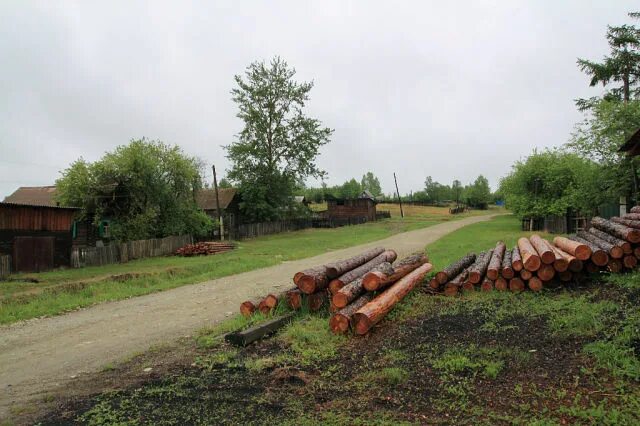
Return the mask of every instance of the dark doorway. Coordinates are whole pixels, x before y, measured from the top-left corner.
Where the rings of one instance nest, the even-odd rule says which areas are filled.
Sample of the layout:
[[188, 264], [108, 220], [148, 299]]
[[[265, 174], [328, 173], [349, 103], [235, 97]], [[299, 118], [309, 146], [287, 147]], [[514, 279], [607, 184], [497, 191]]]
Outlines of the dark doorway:
[[14, 241], [13, 250], [14, 270], [18, 272], [39, 272], [53, 269], [54, 265], [54, 255], [55, 237], [15, 237]]

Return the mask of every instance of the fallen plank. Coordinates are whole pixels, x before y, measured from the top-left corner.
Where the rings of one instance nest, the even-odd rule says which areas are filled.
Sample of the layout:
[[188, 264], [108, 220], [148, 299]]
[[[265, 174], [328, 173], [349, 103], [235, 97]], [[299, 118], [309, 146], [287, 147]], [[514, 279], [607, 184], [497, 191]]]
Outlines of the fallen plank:
[[294, 313], [289, 313], [289, 314], [273, 319], [245, 330], [227, 334], [225, 337], [225, 341], [237, 346], [246, 346], [277, 331], [288, 323], [294, 315]]

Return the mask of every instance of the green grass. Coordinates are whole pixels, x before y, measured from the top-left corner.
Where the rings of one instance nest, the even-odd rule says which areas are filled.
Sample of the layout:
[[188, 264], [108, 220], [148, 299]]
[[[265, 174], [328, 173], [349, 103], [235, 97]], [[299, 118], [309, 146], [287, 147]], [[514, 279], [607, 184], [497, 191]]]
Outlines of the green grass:
[[[37, 274], [18, 274], [11, 277], [16, 280], [34, 278], [38, 283], [19, 281], [0, 284], [0, 325], [36, 317], [53, 315], [98, 303], [128, 298], [249, 271], [348, 247], [382, 239], [395, 234], [487, 212], [473, 212], [462, 215], [451, 216], [444, 208], [425, 208], [421, 210], [416, 207], [411, 215], [402, 219], [398, 217], [367, 224], [331, 229], [311, 229], [257, 238], [240, 242], [236, 251], [205, 257], [167, 257], [146, 259], [122, 264], [88, 268], [59, 270]], [[123, 280], [123, 274], [131, 274], [128, 278]]]

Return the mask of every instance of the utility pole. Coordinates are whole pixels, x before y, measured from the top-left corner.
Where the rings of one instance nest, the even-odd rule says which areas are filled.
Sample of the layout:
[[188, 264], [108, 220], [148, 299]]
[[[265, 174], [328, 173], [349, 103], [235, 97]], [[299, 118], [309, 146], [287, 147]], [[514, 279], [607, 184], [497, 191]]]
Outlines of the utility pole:
[[394, 179], [396, 188], [396, 192], [399, 202], [401, 217], [404, 218], [404, 216], [401, 198], [399, 193], [396, 175], [395, 171], [394, 173]]
[[214, 183], [214, 187], [216, 200], [216, 206], [217, 218], [219, 223], [220, 231], [220, 235], [221, 241], [224, 241], [224, 227], [223, 223], [220, 209], [219, 196], [217, 181], [215, 165], [212, 165]]

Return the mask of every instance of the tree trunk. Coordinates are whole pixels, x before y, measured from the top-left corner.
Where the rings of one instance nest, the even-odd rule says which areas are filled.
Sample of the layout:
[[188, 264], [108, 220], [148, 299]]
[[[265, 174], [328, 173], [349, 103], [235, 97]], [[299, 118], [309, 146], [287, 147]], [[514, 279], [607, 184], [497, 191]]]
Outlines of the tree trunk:
[[570, 236], [569, 239], [570, 239], [584, 245], [588, 246], [591, 252], [591, 261], [596, 265], [600, 267], [606, 266], [609, 260], [609, 256], [606, 251], [597, 246], [589, 241], [582, 238], [576, 235], [577, 236]]
[[[494, 281], [491, 280], [487, 278], [485, 278], [485, 279], [481, 285], [481, 291], [486, 292], [488, 292], [493, 291], [494, 287]], [[504, 278], [500, 277], [496, 280], [496, 284], [499, 280], [505, 281]]]
[[550, 247], [549, 243], [538, 235], [534, 233], [529, 239], [533, 247], [534, 247], [538, 254], [542, 263], [547, 264], [552, 264], [555, 260], [555, 255]]
[[514, 270], [512, 266], [512, 250], [506, 250], [502, 262], [501, 269], [500, 273], [503, 278], [507, 279], [511, 279], [515, 275]]
[[[553, 266], [554, 265], [552, 265], [545, 264], [540, 267], [536, 273], [538, 278], [543, 281], [550, 281], [554, 277], [556, 272]], [[529, 281], [530, 282], [536, 277], [532, 277]]]
[[373, 299], [373, 294], [368, 293], [363, 295], [349, 305], [344, 308], [339, 310], [332, 315], [329, 321], [329, 324], [332, 331], [337, 334], [348, 332], [350, 326], [353, 314]]
[[490, 280], [495, 281], [498, 277], [502, 268], [502, 262], [505, 254], [506, 248], [505, 242], [499, 241], [496, 245], [491, 256], [489, 264], [487, 270], [486, 275]]
[[591, 256], [591, 250], [588, 245], [582, 244], [564, 237], [555, 237], [553, 241], [556, 246], [580, 260], [588, 260]]
[[308, 299], [309, 307], [310, 311], [314, 312], [318, 311], [327, 303], [328, 299], [328, 295], [327, 291], [322, 291], [308, 295]]
[[[311, 268], [304, 271], [300, 274], [296, 274], [298, 276], [298, 280], [296, 284], [301, 291], [306, 294], [311, 294], [328, 287], [329, 281], [324, 265], [319, 267]], [[294, 276], [294, 284], [295, 282], [295, 275]]]
[[489, 250], [489, 251], [481, 253], [477, 258], [474, 264], [470, 267], [469, 272], [469, 276], [468, 278], [471, 283], [476, 284], [480, 283], [484, 277], [486, 273], [493, 251], [494, 250]]
[[451, 280], [458, 275], [465, 269], [472, 265], [476, 260], [476, 253], [470, 253], [465, 256], [461, 259], [453, 263], [448, 266], [443, 270], [437, 273], [435, 277], [438, 283], [442, 285]]
[[633, 255], [625, 255], [623, 259], [623, 264], [625, 268], [632, 269], [636, 267], [638, 262], [636, 257]]
[[390, 311], [396, 303], [400, 301], [412, 290], [421, 283], [425, 276], [432, 268], [432, 264], [426, 263], [399, 280], [393, 285], [389, 287], [374, 299], [358, 310], [353, 316], [355, 325], [354, 328], [357, 334], [364, 335]]
[[599, 230], [593, 227], [588, 230], [589, 233], [594, 235], [602, 240], [606, 241], [616, 247], [618, 247], [622, 250], [623, 254], [628, 254], [632, 253], [632, 245], [627, 241], [618, 238], [605, 232]]
[[[634, 214], [630, 215], [625, 215], [625, 217], [624, 218], [616, 217], [611, 218], [611, 221], [625, 226], [630, 227], [628, 228], [640, 229], [640, 214]], [[629, 216], [638, 217], [638, 219], [631, 219], [626, 217]]]
[[528, 282], [528, 286], [532, 291], [537, 292], [541, 291], [543, 288], [543, 282], [540, 278], [536, 277], [532, 277]]
[[364, 292], [363, 279], [365, 278], [358, 278], [340, 289], [340, 290], [333, 295], [332, 300], [333, 304], [340, 309], [345, 307], [360, 296]]
[[384, 252], [386, 250], [382, 247], [377, 247], [366, 251], [356, 256], [346, 259], [325, 265], [328, 278], [332, 279], [340, 276], [368, 262]]
[[532, 272], [526, 269], [522, 269], [524, 270], [520, 271], [520, 278], [525, 281], [527, 281], [533, 277], [534, 272]]
[[363, 276], [377, 266], [385, 262], [391, 263], [395, 261], [397, 256], [396, 252], [392, 250], [385, 250], [384, 252], [362, 265], [332, 280], [332, 287], [337, 287], [338, 289], [351, 282]]
[[569, 267], [569, 260], [564, 256], [562, 251], [558, 248], [552, 245], [551, 244], [551, 249], [552, 249], [556, 258], [553, 264], [554, 269], [558, 272], [562, 272], [566, 271]]
[[364, 275], [363, 280], [364, 288], [368, 291], [376, 291], [388, 286], [409, 273], [428, 262], [427, 256], [422, 253], [418, 253], [404, 258], [392, 266], [389, 264], [390, 269], [388, 268], [380, 269], [376, 268]]
[[616, 259], [623, 258], [624, 252], [621, 247], [617, 247], [610, 243], [589, 232], [581, 231], [576, 234], [579, 237], [591, 242], [592, 243], [608, 253], [612, 257]]
[[640, 242], [640, 230], [632, 228], [627, 227], [618, 223], [612, 222], [608, 220], [604, 219], [600, 217], [594, 217], [591, 221], [591, 225], [594, 227], [617, 237], [635, 244], [636, 243]]
[[534, 273], [541, 265], [541, 260], [536, 251], [529, 240], [529, 239], [523, 237], [518, 240], [518, 246], [523, 263], [524, 269]]
[[524, 268], [524, 264], [522, 261], [521, 254], [519, 249], [517, 245], [513, 248], [512, 253], [512, 267], [515, 272], [519, 272]]
[[509, 288], [511, 292], [518, 293], [524, 291], [525, 287], [525, 284], [522, 279], [521, 279], [517, 277], [512, 278], [514, 279], [509, 280]]

